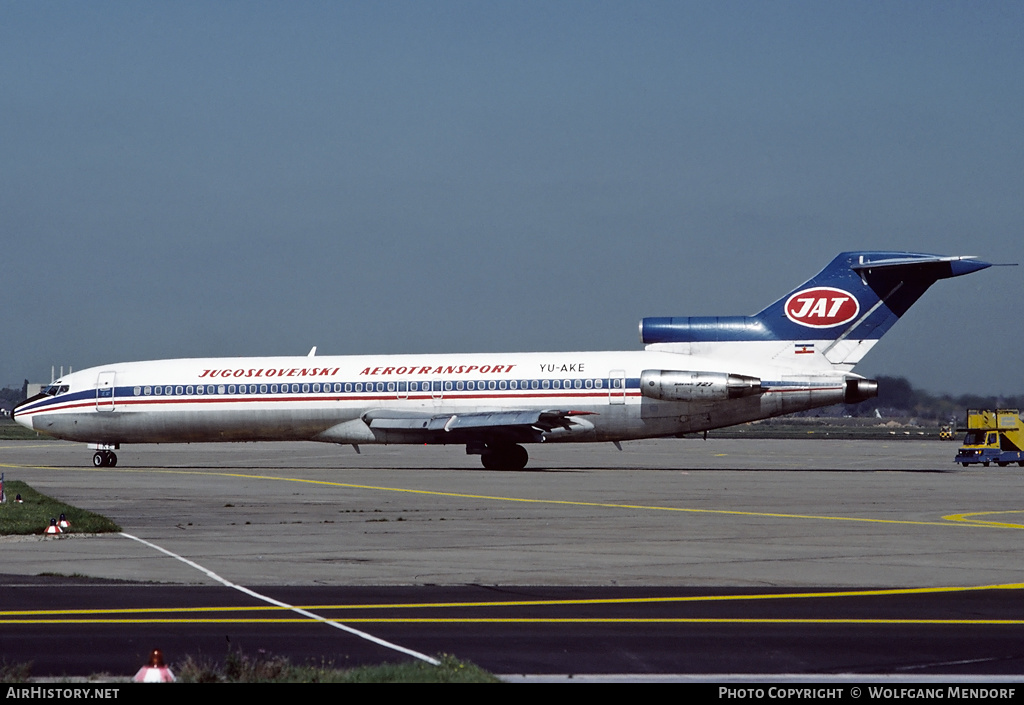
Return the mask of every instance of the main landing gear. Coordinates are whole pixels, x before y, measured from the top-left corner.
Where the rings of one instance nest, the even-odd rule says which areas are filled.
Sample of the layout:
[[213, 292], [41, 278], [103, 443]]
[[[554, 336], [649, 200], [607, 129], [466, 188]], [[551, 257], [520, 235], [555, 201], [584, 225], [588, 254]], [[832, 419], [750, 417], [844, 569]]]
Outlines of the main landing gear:
[[488, 445], [481, 454], [481, 460], [484, 468], [491, 470], [522, 470], [526, 465], [529, 458], [527, 450], [519, 444], [502, 444], [500, 445]]
[[102, 450], [95, 453], [93, 457], [93, 463], [95, 467], [115, 467], [117, 463], [117, 457], [114, 452]]

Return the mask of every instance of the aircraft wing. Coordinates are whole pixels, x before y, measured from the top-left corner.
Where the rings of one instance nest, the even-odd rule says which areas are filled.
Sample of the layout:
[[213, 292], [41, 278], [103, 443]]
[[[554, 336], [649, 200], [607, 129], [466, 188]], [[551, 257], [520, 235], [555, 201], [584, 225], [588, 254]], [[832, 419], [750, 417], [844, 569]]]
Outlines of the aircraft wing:
[[591, 430], [593, 425], [579, 417], [594, 413], [559, 409], [537, 410], [502, 410], [447, 414], [430, 414], [382, 409], [369, 411], [363, 414], [362, 419], [374, 433], [381, 432], [387, 435], [422, 437], [425, 442], [444, 439], [444, 442], [465, 442], [469, 440], [502, 440], [512, 442], [542, 442], [547, 434]]

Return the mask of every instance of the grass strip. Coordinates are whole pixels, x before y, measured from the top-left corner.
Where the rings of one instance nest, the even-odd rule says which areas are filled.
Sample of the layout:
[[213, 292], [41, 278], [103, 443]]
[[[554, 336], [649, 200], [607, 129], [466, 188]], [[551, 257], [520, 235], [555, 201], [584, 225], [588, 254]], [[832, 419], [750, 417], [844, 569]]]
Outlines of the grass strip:
[[[71, 526], [64, 533], [104, 533], [121, 531], [121, 527], [106, 517], [64, 503], [36, 491], [24, 482], [15, 480], [5, 480], [4, 491], [8, 501], [0, 505], [0, 535], [24, 535], [43, 534], [53, 519], [58, 519], [63, 513]], [[16, 501], [17, 495], [21, 496], [21, 503]]]

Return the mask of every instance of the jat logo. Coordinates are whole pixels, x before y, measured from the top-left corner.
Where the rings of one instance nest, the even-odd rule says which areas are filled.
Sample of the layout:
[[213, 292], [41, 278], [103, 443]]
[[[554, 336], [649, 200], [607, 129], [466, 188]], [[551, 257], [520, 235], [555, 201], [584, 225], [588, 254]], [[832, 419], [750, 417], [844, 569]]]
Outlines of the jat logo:
[[859, 301], [850, 293], [839, 289], [827, 287], [816, 287], [800, 291], [790, 296], [785, 305], [786, 316], [792, 321], [801, 325], [816, 328], [826, 328], [840, 325], [855, 319], [859, 312]]

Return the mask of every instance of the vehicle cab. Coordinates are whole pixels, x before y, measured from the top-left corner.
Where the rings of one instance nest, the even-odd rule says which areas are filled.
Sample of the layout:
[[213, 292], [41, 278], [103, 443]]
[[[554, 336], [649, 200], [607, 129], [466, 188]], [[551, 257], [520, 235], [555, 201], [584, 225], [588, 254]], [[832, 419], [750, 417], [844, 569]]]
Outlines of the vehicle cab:
[[994, 462], [1001, 466], [1005, 466], [1014, 461], [1024, 467], [1024, 428], [1021, 423], [1018, 410], [1014, 409], [982, 410], [969, 409], [968, 414], [968, 429], [954, 462], [966, 467], [972, 464], [980, 464], [987, 466]]

